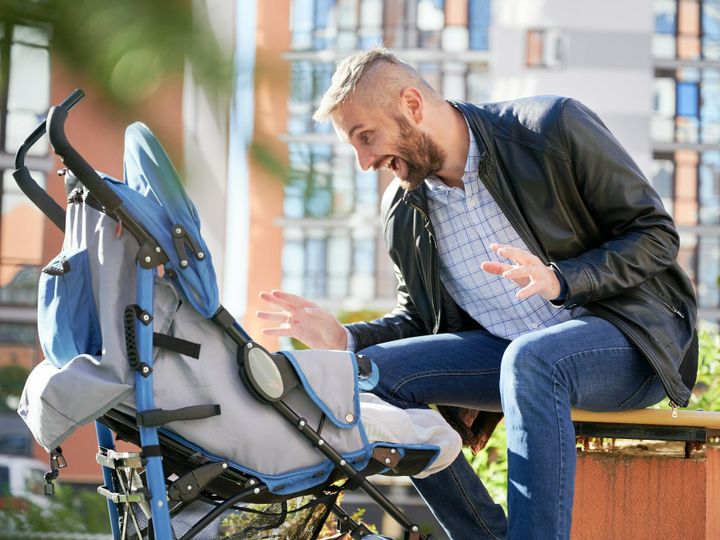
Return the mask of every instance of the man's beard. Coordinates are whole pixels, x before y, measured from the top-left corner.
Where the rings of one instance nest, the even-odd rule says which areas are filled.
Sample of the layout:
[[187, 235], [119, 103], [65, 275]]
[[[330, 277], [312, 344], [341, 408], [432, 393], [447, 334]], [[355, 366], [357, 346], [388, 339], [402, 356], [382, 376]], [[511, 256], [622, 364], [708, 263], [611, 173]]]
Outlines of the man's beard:
[[443, 168], [446, 160], [446, 152], [436, 144], [431, 137], [414, 126], [403, 116], [398, 114], [394, 118], [399, 128], [399, 142], [397, 146], [397, 157], [405, 162], [408, 170], [406, 178], [399, 178], [402, 187], [410, 192], [420, 186], [428, 176], [435, 174]]

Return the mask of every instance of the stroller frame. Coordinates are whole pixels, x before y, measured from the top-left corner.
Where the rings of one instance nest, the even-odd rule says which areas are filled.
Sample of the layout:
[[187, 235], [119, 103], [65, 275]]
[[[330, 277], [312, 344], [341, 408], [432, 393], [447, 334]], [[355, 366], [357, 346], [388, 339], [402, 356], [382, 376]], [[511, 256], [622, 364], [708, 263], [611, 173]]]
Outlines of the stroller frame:
[[[105, 213], [116, 219], [136, 238], [140, 247], [136, 256], [137, 280], [136, 304], [132, 321], [126, 320], [126, 333], [130, 324], [137, 348], [134, 355], [128, 350], [130, 364], [135, 369], [134, 381], [139, 439], [142, 452], [139, 456], [144, 467], [148, 493], [139, 492], [150, 506], [151, 518], [148, 524], [148, 535], [160, 540], [171, 540], [174, 536], [167, 490], [168, 486], [159, 431], [159, 427], [174, 420], [188, 420], [208, 417], [206, 405], [173, 410], [155, 409], [153, 391], [153, 309], [155, 268], [168, 261], [168, 257], [159, 244], [123, 205], [123, 201], [73, 147], [65, 135], [65, 125], [69, 112], [85, 95], [79, 88], [60, 104], [51, 108], [47, 117], [22, 144], [16, 155], [14, 177], [22, 191], [59, 229], [65, 231], [65, 211], [31, 176], [25, 162], [27, 152], [46, 132], [56, 154], [103, 208]], [[303, 419], [282, 401], [282, 396], [268, 396], [241, 361], [254, 348], [258, 348], [271, 358], [276, 358], [249, 337], [222, 304], [211, 319], [245, 352], [238, 359], [242, 381], [252, 395], [268, 404], [296, 428], [305, 439], [333, 463], [334, 468], [330, 478], [347, 478], [346, 483], [339, 490], [361, 488], [388, 514], [403, 527], [405, 540], [426, 540], [425, 536], [413, 522], [366, 478], [370, 465], [363, 471], [356, 470]], [[103, 422], [95, 421], [99, 448], [98, 461], [101, 465], [104, 485], [97, 490], [106, 497], [113, 538], [119, 540], [124, 536], [128, 517], [120, 521], [120, 505], [129, 503], [130, 496], [118, 493], [118, 480], [112, 460], [129, 456], [116, 454], [112, 430]], [[242, 489], [211, 511], [183, 536], [181, 540], [189, 540], [220, 515], [238, 502], [252, 500], [269, 492], [262, 482], [234, 471], [246, 480]], [[346, 512], [333, 503], [332, 510], [345, 526], [341, 530], [349, 532], [354, 539], [370, 534], [363, 524], [354, 522]], [[52, 451], [51, 456], [51, 472], [45, 476], [49, 486], [65, 463], [61, 451]], [[393, 467], [396, 463], [393, 458], [384, 454], [373, 458], [386, 467]], [[227, 463], [220, 463], [222, 471], [214, 473], [208, 483], [229, 467]], [[280, 367], [284, 380], [296, 374]], [[205, 486], [201, 483], [193, 488], [200, 494]], [[198, 259], [203, 259], [204, 253], [191, 250]]]

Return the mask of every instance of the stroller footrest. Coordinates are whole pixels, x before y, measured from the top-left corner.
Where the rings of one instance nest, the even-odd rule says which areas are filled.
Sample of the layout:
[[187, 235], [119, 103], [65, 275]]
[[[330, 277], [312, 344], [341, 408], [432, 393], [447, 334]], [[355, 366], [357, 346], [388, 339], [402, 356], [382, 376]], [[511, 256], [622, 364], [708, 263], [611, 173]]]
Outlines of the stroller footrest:
[[164, 425], [174, 421], [184, 421], [204, 419], [220, 415], [221, 413], [220, 405], [216, 404], [201, 405], [191, 406], [173, 410], [153, 409], [137, 413], [136, 418], [138, 426], [151, 427], [156, 427]]
[[118, 452], [108, 449], [103, 449], [96, 454], [96, 462], [101, 465], [113, 469], [124, 467], [138, 469], [142, 468], [143, 464], [142, 463], [141, 454], [137, 452]]
[[141, 492], [137, 492], [126, 494], [110, 491], [105, 485], [97, 487], [97, 493], [116, 504], [125, 504], [134, 503], [139, 504], [146, 501], [145, 495]]

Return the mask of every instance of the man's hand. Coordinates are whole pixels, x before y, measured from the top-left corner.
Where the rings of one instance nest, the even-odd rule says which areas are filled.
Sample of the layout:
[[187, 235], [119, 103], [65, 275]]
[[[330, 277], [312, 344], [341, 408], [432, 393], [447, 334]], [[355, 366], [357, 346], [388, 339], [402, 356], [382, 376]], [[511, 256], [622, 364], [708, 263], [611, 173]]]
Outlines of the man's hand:
[[511, 280], [523, 288], [516, 293], [517, 298], [522, 300], [536, 294], [547, 300], [554, 300], [560, 295], [561, 287], [559, 280], [553, 269], [546, 265], [536, 256], [527, 251], [517, 248], [494, 243], [489, 246], [501, 257], [509, 259], [516, 264], [509, 264], [491, 261], [481, 263], [482, 270]]
[[282, 311], [257, 311], [256, 314], [259, 318], [276, 323], [280, 323], [279, 326], [262, 329], [263, 334], [277, 336], [291, 337], [299, 340], [311, 348], [344, 350], [347, 345], [347, 336], [345, 330], [336, 318], [320, 308], [316, 304], [297, 295], [277, 290], [259, 293], [261, 299], [279, 308]]

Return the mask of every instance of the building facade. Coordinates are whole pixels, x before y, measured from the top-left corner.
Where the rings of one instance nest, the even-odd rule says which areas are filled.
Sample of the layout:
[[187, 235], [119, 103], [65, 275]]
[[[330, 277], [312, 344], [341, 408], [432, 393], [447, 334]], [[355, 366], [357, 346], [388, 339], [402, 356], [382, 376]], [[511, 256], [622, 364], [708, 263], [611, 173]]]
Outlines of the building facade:
[[654, 28], [652, 40], [653, 66], [653, 113], [650, 134], [654, 161], [650, 173], [654, 185], [673, 214], [681, 234], [681, 263], [696, 285], [701, 317], [716, 321], [720, 320], [720, 290], [718, 286], [720, 270], [720, 2], [713, 0], [655, 0], [653, 7]]
[[339, 142], [330, 125], [313, 123], [311, 116], [329, 82], [336, 61], [354, 51], [383, 43], [414, 66], [447, 98], [477, 102], [505, 100], [540, 94], [566, 95], [581, 100], [597, 112], [643, 170], [675, 218], [681, 234], [680, 261], [697, 287], [701, 318], [716, 322], [720, 317], [718, 278], [720, 271], [720, 152], [720, 109], [718, 71], [720, 2], [713, 0], [639, 0], [632, 3], [554, 0], [292, 0], [289, 7], [290, 45], [282, 58], [288, 62], [291, 82], [287, 105], [287, 127], [277, 136], [287, 144], [288, 171], [284, 182], [282, 216], [275, 222], [282, 230], [281, 287], [316, 300], [335, 313], [362, 308], [381, 311], [393, 306], [395, 284], [378, 226], [378, 202], [389, 179], [385, 173], [358, 170], [351, 147]]

